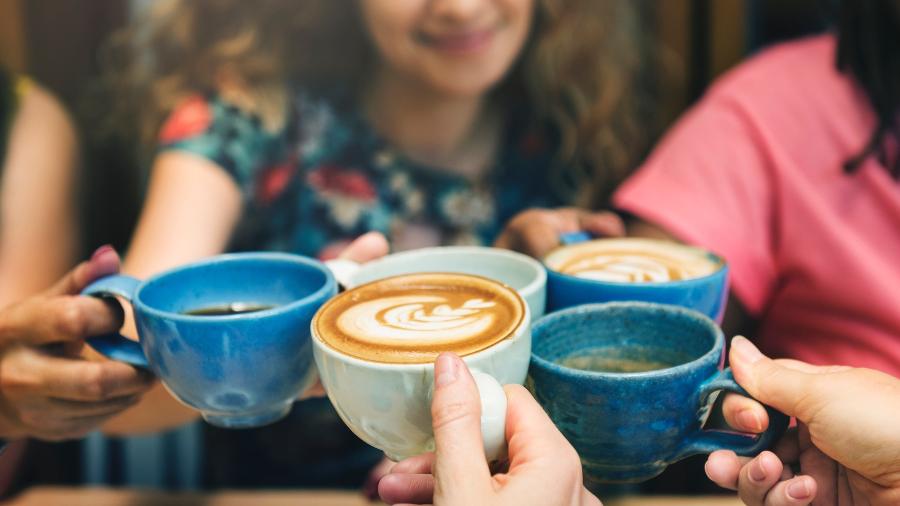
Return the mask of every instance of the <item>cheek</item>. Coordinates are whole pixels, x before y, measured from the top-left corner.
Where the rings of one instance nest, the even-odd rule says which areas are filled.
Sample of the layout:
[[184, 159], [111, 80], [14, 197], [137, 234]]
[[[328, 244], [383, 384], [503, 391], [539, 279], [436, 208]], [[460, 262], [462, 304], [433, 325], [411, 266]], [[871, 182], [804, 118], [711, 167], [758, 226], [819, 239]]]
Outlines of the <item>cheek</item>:
[[505, 10], [508, 29], [507, 38], [510, 44], [516, 46], [510, 48], [517, 55], [523, 48], [530, 31], [534, 15], [535, 2], [532, 0], [506, 0], [502, 3]]
[[365, 26], [378, 52], [385, 60], [390, 61], [404, 58], [411, 49], [412, 39], [418, 10], [422, 8], [415, 5], [420, 4], [425, 0], [363, 0], [361, 4], [363, 17]]

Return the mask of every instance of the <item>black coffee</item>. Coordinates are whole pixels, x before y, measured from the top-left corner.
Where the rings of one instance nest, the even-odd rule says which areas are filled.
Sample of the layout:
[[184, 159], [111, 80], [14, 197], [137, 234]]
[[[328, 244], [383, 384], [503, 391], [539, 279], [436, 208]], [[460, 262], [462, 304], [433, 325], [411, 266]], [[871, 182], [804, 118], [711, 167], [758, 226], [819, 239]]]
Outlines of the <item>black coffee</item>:
[[256, 312], [269, 309], [276, 306], [254, 303], [245, 303], [237, 302], [235, 303], [212, 306], [195, 309], [183, 312], [183, 314], [195, 316], [222, 316]]
[[669, 368], [691, 361], [693, 357], [677, 351], [636, 346], [627, 346], [625, 347], [607, 347], [584, 350], [556, 361], [561, 365], [565, 367], [589, 371], [620, 373], [631, 373], [644, 372]]

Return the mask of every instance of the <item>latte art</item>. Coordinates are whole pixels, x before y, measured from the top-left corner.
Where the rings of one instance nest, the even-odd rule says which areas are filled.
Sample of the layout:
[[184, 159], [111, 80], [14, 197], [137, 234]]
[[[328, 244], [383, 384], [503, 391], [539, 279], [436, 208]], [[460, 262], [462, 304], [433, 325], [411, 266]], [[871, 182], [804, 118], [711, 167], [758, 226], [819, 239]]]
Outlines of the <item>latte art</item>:
[[363, 302], [349, 308], [338, 317], [337, 326], [343, 332], [350, 335], [364, 335], [371, 339], [383, 342], [412, 341], [428, 342], [441, 341], [448, 339], [466, 339], [480, 336], [494, 324], [497, 315], [485, 310], [495, 307], [497, 303], [477, 298], [469, 299], [460, 306], [454, 308], [445, 297], [421, 295], [412, 296], [390, 297]]
[[493, 281], [475, 276], [448, 273], [430, 274], [405, 275], [379, 280], [347, 291], [326, 304], [317, 314], [313, 324], [319, 339], [337, 350], [365, 360], [396, 363], [416, 363], [433, 361], [440, 352], [451, 351], [461, 355], [477, 352], [513, 334], [524, 317], [524, 303], [514, 290]]
[[669, 258], [647, 254], [639, 255], [628, 252], [614, 252], [594, 255], [589, 254], [583, 258], [576, 258], [561, 266], [560, 272], [586, 278], [606, 281], [629, 282], [659, 282], [686, 279], [692, 277], [688, 269]]
[[640, 282], [664, 282], [691, 279], [709, 275], [721, 268], [722, 263], [704, 251], [697, 248], [664, 241], [645, 239], [601, 239], [557, 249], [545, 258], [545, 262], [550, 268], [558, 272], [578, 277], [600, 281], [629, 283]]

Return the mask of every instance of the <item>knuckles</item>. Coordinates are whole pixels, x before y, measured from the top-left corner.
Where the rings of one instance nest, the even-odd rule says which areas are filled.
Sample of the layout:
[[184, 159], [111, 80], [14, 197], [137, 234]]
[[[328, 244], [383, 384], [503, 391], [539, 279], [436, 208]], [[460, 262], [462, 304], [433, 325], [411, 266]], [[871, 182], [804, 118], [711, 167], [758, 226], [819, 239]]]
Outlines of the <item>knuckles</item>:
[[88, 316], [76, 298], [64, 298], [59, 302], [53, 317], [55, 330], [59, 335], [65, 339], [79, 338], [85, 336], [88, 330], [89, 321]]
[[459, 401], [454, 401], [440, 404], [433, 403], [431, 411], [434, 430], [437, 430], [455, 424], [461, 421], [479, 417], [479, 413], [474, 403]]

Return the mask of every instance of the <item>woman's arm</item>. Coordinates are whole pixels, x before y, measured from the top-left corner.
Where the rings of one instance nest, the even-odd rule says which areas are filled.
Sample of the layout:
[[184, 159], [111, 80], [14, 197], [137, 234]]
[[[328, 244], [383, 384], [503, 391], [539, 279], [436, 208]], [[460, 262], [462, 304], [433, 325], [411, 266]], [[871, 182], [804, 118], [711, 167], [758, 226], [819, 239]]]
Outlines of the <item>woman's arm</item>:
[[[242, 209], [240, 189], [224, 170], [211, 161], [185, 152], [167, 151], [159, 155], [153, 166], [147, 196], [123, 268], [124, 273], [143, 279], [166, 269], [224, 251]], [[147, 432], [161, 430], [177, 426], [195, 419], [199, 414], [176, 400], [159, 384], [135, 406], [104, 425], [104, 432], [116, 434]], [[127, 315], [126, 334], [135, 335], [133, 320]]]
[[0, 172], [0, 281], [0, 308], [49, 287], [75, 263], [78, 247], [77, 209], [75, 196], [76, 170], [78, 159], [77, 137], [71, 121], [58, 101], [38, 85], [30, 85], [22, 99], [12, 124], [5, 161]]

